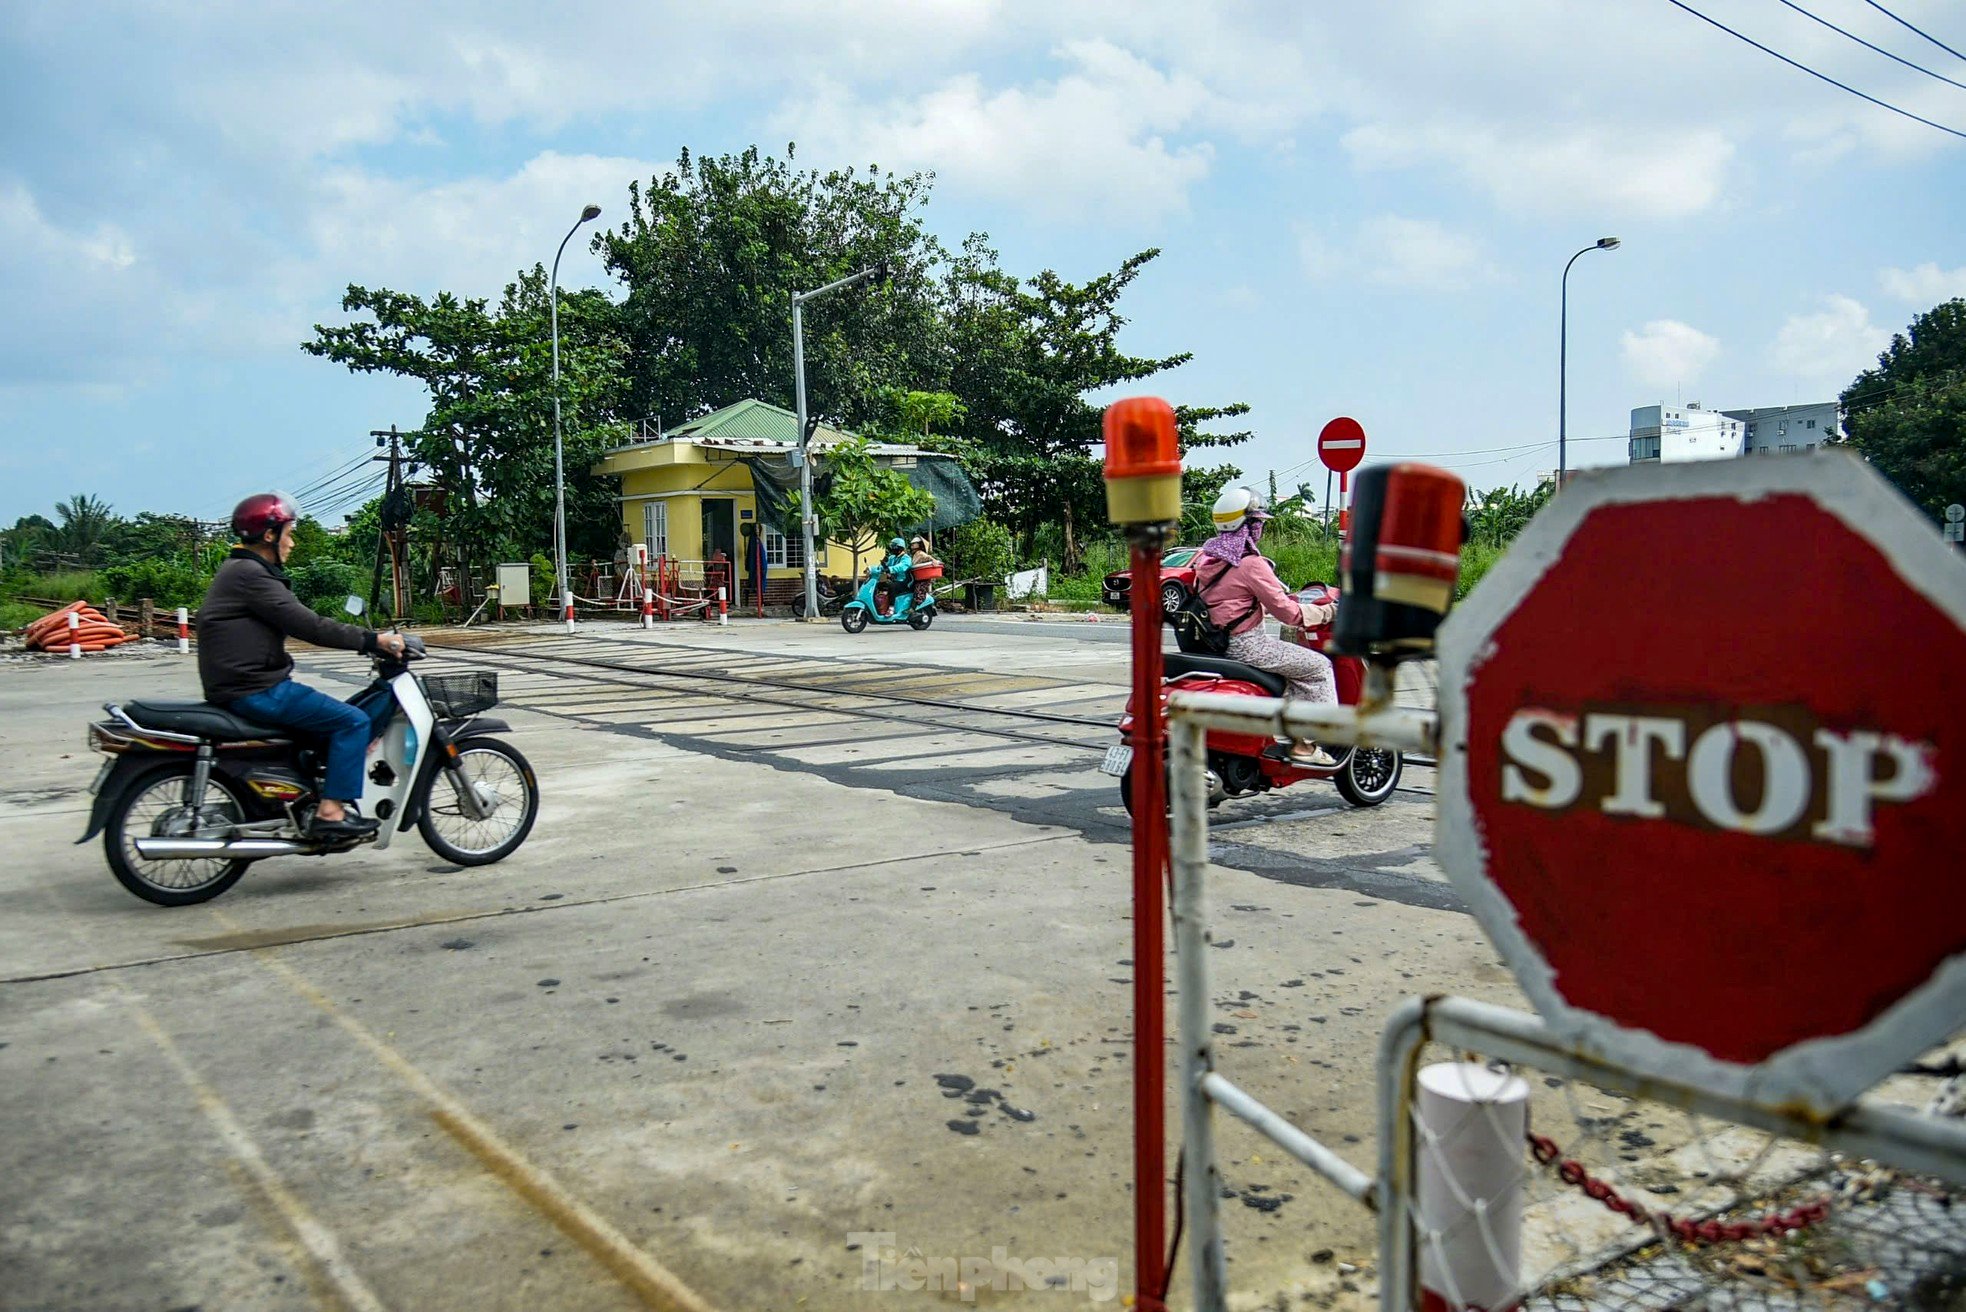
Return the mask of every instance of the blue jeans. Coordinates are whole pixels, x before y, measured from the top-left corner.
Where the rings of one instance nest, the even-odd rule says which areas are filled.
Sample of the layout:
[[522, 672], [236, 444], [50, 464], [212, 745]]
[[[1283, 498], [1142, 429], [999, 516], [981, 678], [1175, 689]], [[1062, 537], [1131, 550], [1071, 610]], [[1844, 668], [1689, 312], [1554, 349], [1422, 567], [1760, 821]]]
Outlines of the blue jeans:
[[369, 712], [289, 679], [273, 687], [230, 702], [228, 709], [267, 726], [300, 730], [324, 737], [328, 741], [326, 778], [322, 792], [323, 798], [354, 803], [362, 794], [362, 769], [374, 727]]

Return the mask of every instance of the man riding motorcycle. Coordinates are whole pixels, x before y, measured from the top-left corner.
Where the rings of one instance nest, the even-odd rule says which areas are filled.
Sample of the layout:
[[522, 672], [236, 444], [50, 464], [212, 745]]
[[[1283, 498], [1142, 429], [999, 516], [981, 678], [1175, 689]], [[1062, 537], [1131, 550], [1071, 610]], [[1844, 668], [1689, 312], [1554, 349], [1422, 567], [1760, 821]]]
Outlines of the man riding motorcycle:
[[231, 525], [239, 541], [213, 579], [198, 613], [198, 663], [205, 699], [257, 723], [320, 735], [327, 739], [327, 773], [310, 831], [321, 838], [351, 838], [374, 832], [380, 824], [352, 810], [362, 791], [361, 772], [373, 728], [365, 711], [294, 681], [284, 642], [289, 635], [319, 646], [402, 657], [405, 644], [400, 634], [383, 634], [318, 616], [295, 597], [283, 567], [292, 550], [298, 510], [284, 495], [268, 493], [248, 497], [236, 506]]
[[877, 576], [875, 591], [876, 606], [882, 615], [892, 610], [894, 596], [906, 588], [912, 576], [913, 561], [908, 551], [908, 545], [903, 538], [897, 536], [890, 539], [887, 545], [887, 555], [882, 561], [871, 567]]
[[[1328, 705], [1338, 701], [1332, 666], [1326, 657], [1303, 646], [1286, 644], [1263, 633], [1264, 612], [1285, 624], [1307, 629], [1331, 621], [1336, 604], [1305, 607], [1282, 584], [1271, 561], [1261, 554], [1257, 544], [1270, 517], [1261, 496], [1247, 486], [1232, 486], [1224, 490], [1211, 511], [1217, 533], [1204, 544], [1195, 564], [1198, 593], [1215, 620], [1231, 630], [1227, 658], [1279, 675], [1287, 681], [1289, 697]], [[1292, 764], [1321, 767], [1336, 765], [1336, 760], [1315, 743], [1295, 743], [1291, 755]]]

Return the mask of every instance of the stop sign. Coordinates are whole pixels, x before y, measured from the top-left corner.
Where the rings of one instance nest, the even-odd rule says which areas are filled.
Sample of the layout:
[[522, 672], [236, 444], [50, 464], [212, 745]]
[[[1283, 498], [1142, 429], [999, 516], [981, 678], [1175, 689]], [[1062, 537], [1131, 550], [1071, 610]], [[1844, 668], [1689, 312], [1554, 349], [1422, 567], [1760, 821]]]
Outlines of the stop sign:
[[1355, 420], [1348, 417], [1339, 417], [1332, 420], [1323, 427], [1317, 441], [1318, 456], [1328, 469], [1341, 474], [1347, 473], [1359, 465], [1365, 455], [1365, 434], [1361, 425]]
[[1581, 1049], [1702, 1087], [1826, 1112], [1844, 1104], [1966, 1020], [1966, 704], [1953, 681], [1966, 665], [1966, 570], [1911, 506], [1866, 466], [1840, 452], [1646, 467], [1582, 476], [1537, 517], [1441, 630], [1439, 855], [1444, 867], [1551, 1028]]

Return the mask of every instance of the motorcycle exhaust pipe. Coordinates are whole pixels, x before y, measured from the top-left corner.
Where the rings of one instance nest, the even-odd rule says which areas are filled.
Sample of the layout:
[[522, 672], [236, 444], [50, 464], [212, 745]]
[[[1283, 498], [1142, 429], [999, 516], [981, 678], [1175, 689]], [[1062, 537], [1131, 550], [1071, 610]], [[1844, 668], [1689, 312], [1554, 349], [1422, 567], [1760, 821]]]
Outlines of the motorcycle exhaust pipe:
[[265, 838], [249, 838], [233, 840], [147, 837], [133, 839], [138, 855], [146, 860], [222, 858], [226, 859], [257, 858], [304, 854], [314, 850], [313, 846], [287, 839]]

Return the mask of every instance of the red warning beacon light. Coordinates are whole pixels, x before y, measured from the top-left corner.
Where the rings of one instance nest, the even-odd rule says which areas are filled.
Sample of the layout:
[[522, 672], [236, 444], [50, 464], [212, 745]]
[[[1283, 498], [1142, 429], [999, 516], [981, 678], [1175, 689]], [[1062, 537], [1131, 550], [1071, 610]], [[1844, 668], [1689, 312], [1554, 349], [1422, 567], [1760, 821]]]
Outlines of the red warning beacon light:
[[1110, 520], [1119, 525], [1170, 523], [1180, 519], [1181, 461], [1175, 412], [1167, 401], [1153, 397], [1132, 397], [1115, 402], [1106, 409], [1103, 420], [1103, 433], [1106, 450], [1104, 472]]
[[1451, 605], [1465, 537], [1465, 485], [1457, 476], [1433, 466], [1409, 462], [1371, 467], [1357, 477], [1350, 533], [1340, 557], [1342, 592], [1330, 652], [1391, 663], [1432, 653], [1437, 627]]

